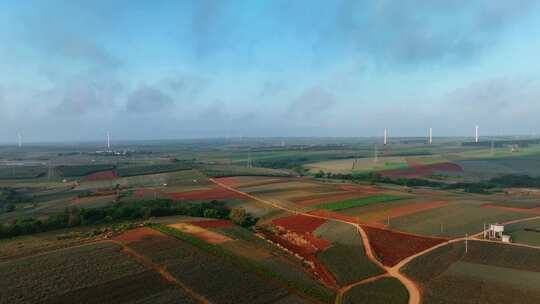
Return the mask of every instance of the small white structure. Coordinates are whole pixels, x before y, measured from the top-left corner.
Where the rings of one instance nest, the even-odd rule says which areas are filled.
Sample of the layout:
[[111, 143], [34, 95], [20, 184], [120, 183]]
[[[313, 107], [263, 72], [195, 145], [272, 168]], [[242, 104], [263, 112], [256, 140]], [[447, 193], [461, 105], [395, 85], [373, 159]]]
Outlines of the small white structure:
[[511, 243], [511, 236], [509, 235], [502, 235], [502, 242], [505, 243]]
[[504, 225], [496, 223], [494, 224], [489, 224], [489, 229], [484, 229], [484, 237], [485, 239], [496, 240], [502, 240], [504, 231]]

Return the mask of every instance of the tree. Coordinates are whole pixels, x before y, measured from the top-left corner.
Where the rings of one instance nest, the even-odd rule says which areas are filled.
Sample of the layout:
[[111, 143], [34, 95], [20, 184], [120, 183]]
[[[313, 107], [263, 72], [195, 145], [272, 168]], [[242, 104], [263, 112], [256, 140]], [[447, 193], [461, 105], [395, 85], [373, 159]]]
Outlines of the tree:
[[232, 221], [236, 224], [245, 227], [249, 227], [255, 224], [257, 220], [254, 218], [248, 213], [246, 211], [244, 208], [233, 208], [229, 216]]
[[325, 176], [325, 172], [322, 170], [321, 170], [314, 175], [316, 178], [321, 178]]

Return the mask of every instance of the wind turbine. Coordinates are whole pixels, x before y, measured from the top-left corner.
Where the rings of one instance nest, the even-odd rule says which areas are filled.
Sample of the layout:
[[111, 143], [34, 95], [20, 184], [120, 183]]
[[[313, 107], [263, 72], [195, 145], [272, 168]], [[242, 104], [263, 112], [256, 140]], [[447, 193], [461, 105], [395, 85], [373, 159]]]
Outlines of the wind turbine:
[[475, 127], [475, 142], [478, 143], [479, 141], [479, 127], [477, 124]]
[[111, 133], [107, 132], [107, 152], [110, 152], [111, 151], [110, 146], [110, 134]]
[[384, 130], [384, 145], [387, 145], [388, 139], [388, 131], [386, 127]]
[[18, 147], [21, 148], [22, 148], [22, 137], [21, 133], [16, 134], [18, 135]]
[[432, 144], [433, 142], [433, 130], [430, 126], [429, 131], [429, 144]]

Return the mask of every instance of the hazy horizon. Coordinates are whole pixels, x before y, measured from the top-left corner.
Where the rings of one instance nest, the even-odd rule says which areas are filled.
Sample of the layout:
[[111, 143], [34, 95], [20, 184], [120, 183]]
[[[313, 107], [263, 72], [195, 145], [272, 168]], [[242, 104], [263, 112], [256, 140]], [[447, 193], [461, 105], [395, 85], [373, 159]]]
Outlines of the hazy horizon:
[[17, 132], [22, 134], [25, 142], [101, 142], [108, 130], [120, 140], [162, 140], [243, 137], [379, 137], [386, 126], [393, 137], [426, 137], [428, 127], [434, 127], [434, 136], [473, 137], [474, 124], [480, 124], [480, 136], [532, 135], [538, 133], [538, 115], [540, 111], [539, 54], [540, 4], [533, 0], [505, 1], [410, 1], [405, 4], [397, 1], [238, 1], [216, 0], [154, 1], [105, 1], [31, 0], [27, 1], [3, 1], [0, 5], [0, 76], [0, 144], [17, 143]]

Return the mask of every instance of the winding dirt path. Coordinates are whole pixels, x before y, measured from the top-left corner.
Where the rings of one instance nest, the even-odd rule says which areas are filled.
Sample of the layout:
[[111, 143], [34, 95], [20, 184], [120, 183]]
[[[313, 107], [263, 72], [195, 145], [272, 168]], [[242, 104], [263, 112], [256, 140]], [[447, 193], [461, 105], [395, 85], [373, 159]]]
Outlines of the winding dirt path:
[[[432, 247], [413, 255], [406, 258], [393, 267], [397, 271], [416, 258], [423, 255], [428, 253], [436, 249], [453, 243], [465, 241], [467, 237], [462, 237], [460, 238], [452, 239], [446, 242], [437, 245]], [[507, 225], [517, 223], [540, 219], [540, 215], [532, 217], [514, 220], [502, 223], [503, 225]], [[483, 235], [484, 231], [479, 232], [479, 233], [469, 236], [467, 240], [474, 241], [482, 241], [491, 242], [490, 240], [478, 239], [479, 236]], [[523, 244], [515, 243], [506, 243], [498, 242], [496, 243], [518, 246], [540, 249], [540, 247]]]
[[[421, 298], [418, 286], [411, 280], [399, 272], [399, 268], [384, 266], [375, 256], [367, 235], [359, 224], [339, 219], [324, 216], [316, 215], [301, 211], [288, 208], [268, 200], [262, 199], [231, 187], [211, 178], [210, 181], [219, 186], [242, 195], [253, 200], [269, 205], [275, 208], [295, 214], [299, 214], [310, 217], [334, 221], [352, 225], [357, 228], [362, 238], [366, 254], [370, 260], [386, 271], [386, 275], [397, 279], [407, 288], [409, 295], [409, 304], [421, 304]], [[362, 281], [361, 281], [357, 284], [360, 285]]]

